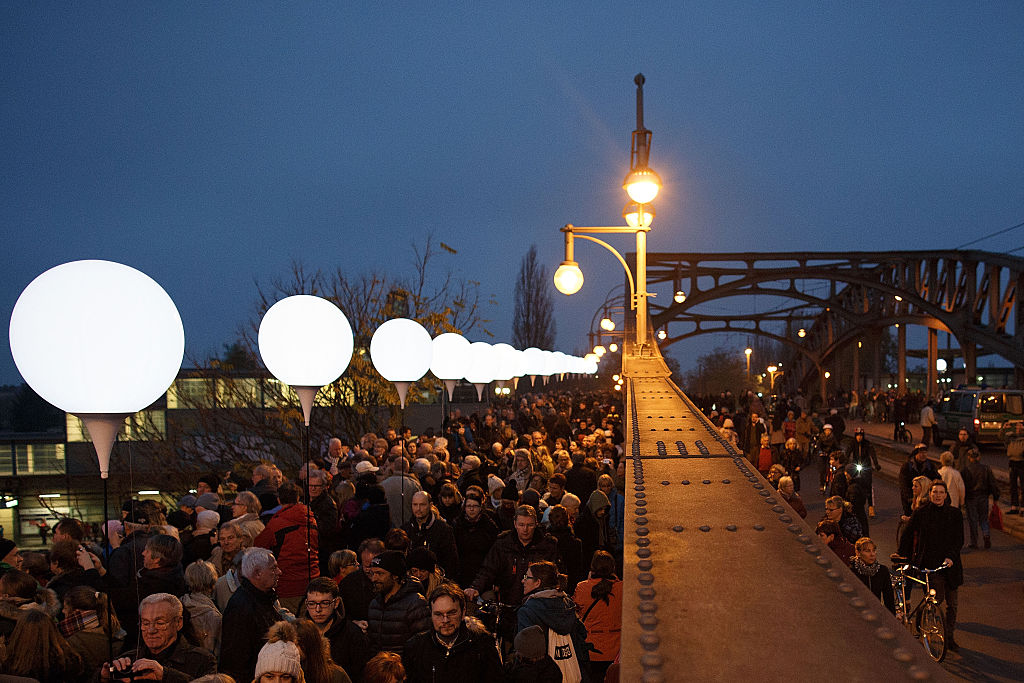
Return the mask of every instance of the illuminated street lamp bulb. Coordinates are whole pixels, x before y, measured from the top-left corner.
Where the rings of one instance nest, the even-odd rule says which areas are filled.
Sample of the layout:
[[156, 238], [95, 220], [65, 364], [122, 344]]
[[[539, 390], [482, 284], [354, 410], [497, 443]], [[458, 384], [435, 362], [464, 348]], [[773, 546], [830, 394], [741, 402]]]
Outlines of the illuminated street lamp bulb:
[[606, 348], [602, 345], [598, 345], [593, 348], [593, 353], [600, 358], [607, 352]]
[[571, 295], [579, 291], [585, 281], [583, 275], [576, 261], [563, 261], [554, 274], [554, 283], [558, 291], [566, 295]]
[[900, 324], [899, 323], [895, 323], [894, 327], [898, 329], [900, 326]]
[[752, 348], [749, 348], [749, 347], [744, 350], [744, 354], [748, 357], [752, 354]]
[[862, 341], [858, 341], [858, 349], [862, 348]]
[[584, 356], [584, 360], [589, 363], [597, 363], [601, 358], [595, 353], [591, 353]]
[[895, 295], [894, 298], [897, 302], [902, 302], [903, 300], [901, 296], [897, 295]]
[[667, 334], [666, 330], [663, 329], [658, 331], [657, 335], [660, 340], [662, 340], [666, 339], [668, 335]]
[[824, 374], [825, 379], [829, 379], [831, 377], [831, 373], [828, 371], [827, 370]]
[[614, 390], [619, 391], [621, 391], [621, 385], [616, 384], [614, 387]]
[[643, 222], [641, 223], [640, 205], [635, 202], [628, 202], [623, 210], [623, 217], [629, 227], [634, 228], [650, 226], [655, 216], [655, 212], [652, 206], [644, 206], [643, 215]]
[[769, 365], [771, 366], [767, 366], [766, 370], [770, 373], [775, 373], [778, 369], [778, 367], [774, 365]]
[[631, 200], [639, 204], [647, 204], [654, 200], [661, 187], [661, 180], [657, 173], [646, 167], [633, 169], [625, 178], [623, 186]]
[[680, 304], [686, 301], [686, 295], [684, 291], [679, 290], [675, 292], [673, 299], [676, 303]]
[[620, 376], [617, 374], [616, 374], [612, 376], [613, 381], [619, 382]]
[[615, 343], [611, 343], [608, 348], [610, 352], [614, 353], [618, 351], [618, 345]]
[[614, 321], [607, 317], [604, 317], [600, 322], [600, 327], [604, 330], [609, 331], [613, 331], [616, 326]]
[[942, 358], [938, 358], [936, 361], [936, 368], [938, 372], [946, 372], [947, 368], [948, 368], [948, 364], [946, 360]]
[[798, 332], [798, 336], [803, 339], [806, 335], [806, 331], [805, 328], [800, 328]]

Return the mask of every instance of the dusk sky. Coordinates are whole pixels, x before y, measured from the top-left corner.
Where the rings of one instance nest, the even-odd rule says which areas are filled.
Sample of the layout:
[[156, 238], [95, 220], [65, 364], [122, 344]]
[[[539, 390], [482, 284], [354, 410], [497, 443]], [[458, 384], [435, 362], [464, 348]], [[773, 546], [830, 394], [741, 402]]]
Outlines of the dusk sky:
[[[66, 261], [99, 257], [147, 272], [167, 290], [182, 314], [188, 353], [200, 357], [216, 354], [254, 312], [256, 282], [288, 274], [291, 262], [355, 273], [405, 271], [428, 233], [460, 251], [439, 259], [438, 267], [481, 282], [494, 339], [472, 334], [470, 340], [511, 341], [514, 281], [522, 255], [535, 243], [551, 273], [563, 257], [561, 225], [620, 225], [634, 116], [634, 74], [645, 73], [645, 125], [653, 131], [651, 165], [665, 181], [649, 242], [651, 252], [949, 249], [1024, 221], [1024, 2], [980, 2], [372, 3], [164, 2], [98, 3], [8, 2], [0, 5], [0, 224], [7, 256], [0, 277], [0, 313], [7, 322], [20, 291], [42, 271]], [[623, 274], [615, 259], [595, 245], [577, 243], [577, 259], [588, 279], [571, 299], [553, 290], [558, 351], [582, 351], [593, 312]], [[746, 342], [722, 335], [671, 348], [685, 369], [708, 348]], [[971, 246], [1024, 256], [1024, 228]], [[0, 384], [21, 382], [7, 343], [0, 357]], [[54, 319], [54, 334], [75, 336]], [[625, 253], [633, 248], [624, 237], [613, 242]], [[738, 301], [717, 310], [740, 311]]]

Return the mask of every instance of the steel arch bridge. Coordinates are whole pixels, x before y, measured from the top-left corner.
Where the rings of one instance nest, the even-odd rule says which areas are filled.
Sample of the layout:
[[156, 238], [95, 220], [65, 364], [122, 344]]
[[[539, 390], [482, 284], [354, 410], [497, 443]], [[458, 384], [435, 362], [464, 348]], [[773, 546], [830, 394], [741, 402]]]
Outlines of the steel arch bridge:
[[[652, 290], [667, 294], [668, 305], [651, 304], [651, 328], [667, 330], [669, 336], [659, 343], [662, 348], [678, 341], [713, 332], [739, 332], [773, 339], [794, 351], [789, 380], [805, 386], [818, 379], [824, 395], [824, 368], [839, 352], [856, 342], [867, 342], [876, 350], [878, 336], [885, 327], [899, 324], [899, 387], [905, 383], [905, 332], [907, 323], [928, 327], [928, 387], [936, 384], [937, 331], [946, 331], [956, 338], [966, 377], [974, 377], [978, 355], [995, 354], [1015, 366], [1019, 383], [1024, 375], [1024, 309], [1017, 305], [1016, 294], [1024, 279], [1024, 258], [990, 252], [954, 250], [897, 252], [820, 252], [648, 253], [647, 276]], [[711, 301], [754, 296], [791, 299], [794, 305], [760, 313], [721, 315], [700, 310]], [[854, 354], [854, 389], [859, 382], [858, 354]], [[672, 294], [682, 291], [687, 295], [680, 304], [673, 301]], [[802, 339], [795, 331], [804, 330]]]

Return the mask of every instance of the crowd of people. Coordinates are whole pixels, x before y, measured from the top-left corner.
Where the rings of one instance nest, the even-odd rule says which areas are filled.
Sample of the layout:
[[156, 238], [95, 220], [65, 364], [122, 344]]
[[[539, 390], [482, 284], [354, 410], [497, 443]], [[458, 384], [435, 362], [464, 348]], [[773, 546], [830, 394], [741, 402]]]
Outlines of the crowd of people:
[[271, 462], [260, 463], [239, 482], [238, 472], [204, 474], [172, 510], [152, 500], [126, 500], [119, 517], [102, 525], [108, 542], [96, 543], [81, 520], [65, 518], [55, 525], [51, 544], [43, 551], [20, 551], [11, 540], [0, 540], [0, 673], [42, 682], [136, 680], [224, 682], [289, 681], [378, 683], [396, 681], [615, 681], [621, 619], [625, 469], [619, 405], [614, 395], [554, 393], [464, 416], [457, 409], [439, 430], [415, 434], [407, 427], [362, 435], [358, 440], [329, 439], [324, 452], [289, 477]]

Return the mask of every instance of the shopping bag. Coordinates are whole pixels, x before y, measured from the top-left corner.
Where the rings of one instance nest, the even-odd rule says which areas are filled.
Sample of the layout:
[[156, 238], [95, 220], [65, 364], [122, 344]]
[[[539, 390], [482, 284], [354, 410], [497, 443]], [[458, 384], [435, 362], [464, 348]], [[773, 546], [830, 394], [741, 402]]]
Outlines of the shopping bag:
[[989, 525], [991, 529], [1003, 531], [1004, 530], [1002, 513], [998, 503], [993, 503], [989, 516]]
[[570, 634], [560, 634], [548, 628], [548, 654], [561, 669], [563, 683], [581, 683], [582, 676], [577, 655]]

